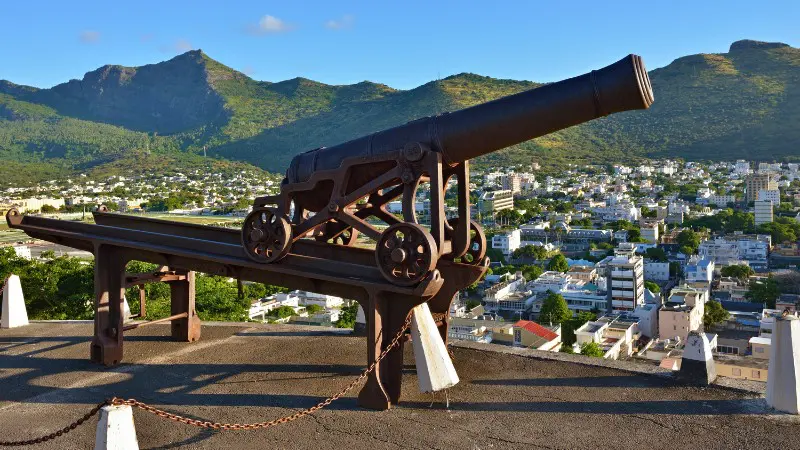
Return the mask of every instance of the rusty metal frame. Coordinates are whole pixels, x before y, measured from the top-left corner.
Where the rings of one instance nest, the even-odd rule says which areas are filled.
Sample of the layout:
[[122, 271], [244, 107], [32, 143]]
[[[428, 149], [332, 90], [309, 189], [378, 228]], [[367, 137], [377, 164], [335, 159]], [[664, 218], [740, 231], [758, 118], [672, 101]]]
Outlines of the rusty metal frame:
[[[160, 281], [170, 283], [172, 295], [172, 316], [162, 320], [172, 322], [172, 338], [190, 342], [200, 337], [200, 321], [194, 309], [194, 271], [265, 283], [354, 299], [362, 306], [367, 314], [367, 360], [370, 365], [388, 345], [394, 332], [401, 327], [413, 307], [427, 301], [436, 315], [448, 312], [455, 293], [477, 280], [485, 273], [489, 260], [471, 265], [440, 259], [435, 269], [418, 286], [402, 287], [389, 283], [377, 269], [373, 250], [317, 242], [311, 239], [298, 239], [286, 257], [272, 264], [258, 264], [246, 256], [240, 240], [240, 231], [236, 230], [100, 212], [94, 212], [95, 225], [23, 215], [12, 209], [6, 216], [8, 226], [25, 231], [30, 237], [92, 252], [95, 257], [95, 321], [90, 353], [92, 360], [108, 365], [118, 364], [123, 359], [123, 335], [122, 296], [125, 288]], [[403, 363], [402, 345], [392, 350], [371, 375], [359, 395], [359, 404], [367, 408], [383, 410], [399, 402]], [[162, 267], [158, 274], [125, 274], [126, 264], [133, 260], [155, 263]], [[447, 339], [447, 318], [439, 326], [442, 337]]]

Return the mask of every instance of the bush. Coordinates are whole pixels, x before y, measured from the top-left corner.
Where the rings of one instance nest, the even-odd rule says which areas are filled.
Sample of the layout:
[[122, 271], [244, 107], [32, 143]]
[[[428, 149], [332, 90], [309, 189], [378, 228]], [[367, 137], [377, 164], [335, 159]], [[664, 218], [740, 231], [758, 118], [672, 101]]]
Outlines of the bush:
[[586, 343], [581, 345], [581, 354], [587, 356], [594, 357], [598, 357], [602, 358], [605, 354], [601, 347], [595, 342]]

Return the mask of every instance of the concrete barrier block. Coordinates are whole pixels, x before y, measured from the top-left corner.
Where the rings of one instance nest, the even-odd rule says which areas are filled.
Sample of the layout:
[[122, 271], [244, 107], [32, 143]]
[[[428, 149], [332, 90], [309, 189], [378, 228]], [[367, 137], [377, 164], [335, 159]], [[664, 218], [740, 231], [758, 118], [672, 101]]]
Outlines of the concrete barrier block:
[[703, 386], [710, 385], [716, 378], [716, 368], [708, 338], [705, 333], [697, 331], [691, 331], [688, 336], [684, 349], [680, 369], [677, 373], [678, 380], [688, 384]]
[[426, 302], [414, 308], [412, 315], [411, 328], [412, 339], [420, 392], [434, 392], [454, 386], [458, 383], [459, 379], [441, 335]]
[[130, 309], [129, 304], [125, 295], [124, 294], [122, 298], [123, 300], [123, 321], [126, 322], [130, 320], [132, 314]]
[[768, 374], [766, 400], [769, 406], [783, 412], [794, 414], [800, 414], [800, 319], [789, 316], [776, 319], [772, 336]]
[[355, 323], [354, 328], [354, 333], [360, 335], [366, 335], [366, 320], [365, 313], [362, 307], [359, 305], [358, 309]]
[[133, 420], [132, 409], [129, 405], [121, 405], [119, 406], [106, 406], [101, 409], [96, 433], [95, 450], [138, 450], [138, 443], [134, 424]]
[[0, 319], [0, 328], [11, 328], [24, 326], [29, 324], [23, 293], [19, 276], [11, 274], [7, 279], [3, 288], [2, 309], [2, 319]]

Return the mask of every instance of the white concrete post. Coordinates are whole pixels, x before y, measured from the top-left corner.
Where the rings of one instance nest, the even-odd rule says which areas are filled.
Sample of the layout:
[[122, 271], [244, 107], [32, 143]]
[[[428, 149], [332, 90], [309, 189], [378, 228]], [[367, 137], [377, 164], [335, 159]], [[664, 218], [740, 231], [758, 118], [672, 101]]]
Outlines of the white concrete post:
[[24, 326], [29, 324], [23, 293], [19, 277], [12, 274], [7, 279], [3, 288], [2, 309], [2, 318], [0, 321], [0, 328], [10, 328]]
[[427, 304], [423, 303], [413, 309], [411, 325], [411, 332], [420, 392], [434, 392], [454, 386], [458, 383], [459, 379], [441, 336]]
[[125, 322], [129, 321], [131, 316], [131, 312], [128, 301], [127, 300], [125, 295], [124, 294], [122, 298], [124, 303], [123, 308], [123, 321]]
[[132, 408], [128, 405], [114, 406], [110, 405], [102, 408], [96, 431], [95, 450], [138, 450], [138, 445], [132, 412]]
[[800, 320], [791, 316], [776, 318], [772, 335], [766, 396], [767, 404], [777, 410], [793, 414], [800, 414]]
[[703, 386], [712, 384], [716, 377], [716, 370], [709, 341], [707, 336], [704, 332], [696, 331], [690, 331], [684, 347], [680, 370], [677, 373], [677, 378], [686, 383]]
[[355, 324], [354, 327], [354, 332], [358, 334], [366, 334], [366, 320], [365, 313], [363, 309], [359, 303]]

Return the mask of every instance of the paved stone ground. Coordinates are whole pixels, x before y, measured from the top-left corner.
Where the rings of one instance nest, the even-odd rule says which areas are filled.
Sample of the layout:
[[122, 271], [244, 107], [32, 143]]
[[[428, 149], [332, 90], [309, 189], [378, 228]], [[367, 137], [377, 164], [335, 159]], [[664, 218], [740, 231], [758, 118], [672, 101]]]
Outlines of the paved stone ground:
[[[675, 385], [663, 377], [553, 360], [456, 347], [456, 366], [462, 382], [449, 392], [450, 408], [444, 407], [444, 397], [418, 394], [411, 352], [407, 345], [403, 401], [399, 406], [384, 412], [361, 410], [352, 394], [311, 417], [267, 430], [240, 432], [212, 432], [177, 424], [137, 410], [134, 415], [141, 449], [196, 448], [285, 448], [290, 449], [395, 448], [438, 449], [575, 448], [633, 449], [800, 448], [800, 420], [793, 416], [772, 414], [759, 396], [721, 388], [700, 389]], [[348, 384], [364, 367], [366, 345], [363, 338], [300, 327], [242, 324], [204, 325], [202, 340], [191, 344], [168, 341], [168, 327], [158, 325], [126, 333], [124, 363], [109, 369], [88, 362], [91, 323], [35, 323], [22, 329], [0, 330], [0, 440], [22, 439], [59, 429], [108, 396], [133, 397], [177, 413], [213, 421], [256, 422], [283, 416], [314, 404]], [[38, 448], [81, 449], [93, 446], [96, 419], [70, 434]]]

